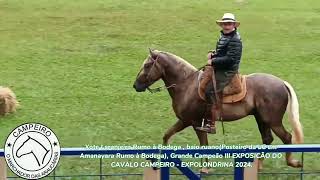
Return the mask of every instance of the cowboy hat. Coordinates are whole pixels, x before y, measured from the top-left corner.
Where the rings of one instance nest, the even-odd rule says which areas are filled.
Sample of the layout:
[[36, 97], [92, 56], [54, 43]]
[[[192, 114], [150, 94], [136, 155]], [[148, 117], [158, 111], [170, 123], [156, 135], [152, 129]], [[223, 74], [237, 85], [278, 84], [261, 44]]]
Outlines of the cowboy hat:
[[216, 20], [216, 22], [220, 27], [222, 23], [227, 22], [234, 22], [236, 27], [238, 27], [240, 24], [240, 22], [235, 19], [235, 15], [231, 13], [225, 13], [221, 19], [222, 20]]

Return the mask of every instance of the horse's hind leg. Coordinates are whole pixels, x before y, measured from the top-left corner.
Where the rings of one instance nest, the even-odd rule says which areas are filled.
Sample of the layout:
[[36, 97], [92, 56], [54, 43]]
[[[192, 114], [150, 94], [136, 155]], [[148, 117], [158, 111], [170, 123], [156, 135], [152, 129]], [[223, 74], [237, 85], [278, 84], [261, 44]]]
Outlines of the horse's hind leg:
[[167, 145], [170, 138], [172, 136], [176, 133], [177, 133], [182, 130], [188, 126], [190, 125], [186, 123], [185, 123], [181, 120], [177, 120], [177, 122], [171, 127], [167, 130], [163, 137], [163, 145]]
[[[281, 139], [284, 144], [292, 144], [291, 139], [292, 139], [292, 135], [288, 132], [287, 132], [282, 124], [281, 125], [273, 126], [271, 126], [272, 129], [275, 134]], [[286, 155], [286, 159], [288, 167], [289, 166], [299, 168], [297, 167], [302, 167], [302, 163], [299, 161], [294, 159], [291, 152], [287, 152]]]
[[[261, 97], [259, 101], [256, 102], [257, 106], [257, 112], [261, 115], [263, 122], [267, 124], [277, 136], [281, 139], [284, 144], [292, 144], [291, 140], [292, 136], [284, 127], [282, 123], [282, 120], [287, 108], [288, 101], [287, 96], [287, 92], [282, 90], [281, 91], [279, 90], [278, 92], [274, 94], [269, 94], [267, 97], [265, 94], [265, 97]], [[298, 161], [294, 159], [293, 158], [292, 153], [288, 152], [286, 154], [286, 161], [288, 166], [296, 167], [300, 167], [303, 165]]]
[[[256, 121], [258, 125], [259, 131], [260, 132], [263, 144], [270, 145], [273, 141], [274, 140], [271, 132], [271, 128], [265, 123], [260, 115], [260, 114], [257, 113], [253, 116], [255, 116]], [[263, 169], [263, 158], [260, 158], [258, 161], [258, 169], [261, 170]]]

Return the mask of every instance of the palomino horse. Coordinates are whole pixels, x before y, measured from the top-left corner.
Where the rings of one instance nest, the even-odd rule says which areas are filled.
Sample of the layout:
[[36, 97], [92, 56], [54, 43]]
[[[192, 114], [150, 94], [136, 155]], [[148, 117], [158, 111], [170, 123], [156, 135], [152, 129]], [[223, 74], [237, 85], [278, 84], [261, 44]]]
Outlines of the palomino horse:
[[[223, 121], [231, 121], [238, 120], [249, 115], [254, 115], [261, 135], [263, 144], [271, 145], [273, 138], [271, 130], [281, 139], [284, 144], [303, 143], [303, 134], [302, 127], [299, 120], [299, 106], [295, 91], [289, 83], [279, 78], [269, 74], [256, 73], [247, 76], [246, 80], [247, 92], [246, 97], [242, 100], [238, 102], [230, 104], [223, 104], [222, 111], [222, 117]], [[195, 130], [196, 127], [201, 126], [201, 122], [206, 108], [206, 103], [199, 97], [197, 89], [198, 87], [198, 77], [200, 72], [193, 66], [181, 58], [170, 53], [154, 50], [150, 50], [150, 54], [144, 62], [143, 66], [138, 74], [133, 86], [137, 92], [142, 92], [155, 82], [162, 79], [167, 87], [172, 100], [172, 106], [178, 119], [176, 123], [167, 131], [163, 137], [163, 144], [168, 144], [168, 141], [171, 136], [189, 126], [193, 126], [201, 145], [208, 145], [207, 133]], [[293, 136], [283, 127], [282, 120], [286, 110], [288, 111], [289, 121], [293, 130]], [[303, 164], [293, 158], [292, 153], [288, 152], [286, 156], [287, 165], [294, 167], [301, 167]], [[262, 169], [262, 160], [260, 160], [259, 165]]]

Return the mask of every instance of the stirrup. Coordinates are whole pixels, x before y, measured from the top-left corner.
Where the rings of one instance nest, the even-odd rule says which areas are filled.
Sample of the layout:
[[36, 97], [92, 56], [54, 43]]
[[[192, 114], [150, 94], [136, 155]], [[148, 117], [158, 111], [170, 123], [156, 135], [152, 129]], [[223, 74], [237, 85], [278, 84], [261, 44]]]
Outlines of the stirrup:
[[216, 134], [216, 127], [209, 124], [204, 124], [204, 120], [203, 118], [202, 125], [201, 127], [196, 127], [196, 131], [197, 130], [209, 133], [210, 134]]
[[208, 126], [206, 127], [196, 127], [196, 131], [197, 130], [209, 133], [210, 134], [216, 134], [216, 128], [213, 126]]

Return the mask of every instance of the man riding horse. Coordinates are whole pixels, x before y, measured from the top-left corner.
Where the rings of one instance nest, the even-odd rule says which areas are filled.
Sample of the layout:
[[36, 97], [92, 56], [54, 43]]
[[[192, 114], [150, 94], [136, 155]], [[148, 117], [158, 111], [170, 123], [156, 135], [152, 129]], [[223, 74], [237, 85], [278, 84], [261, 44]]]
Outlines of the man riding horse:
[[[208, 88], [207, 94], [216, 97], [212, 91], [214, 89], [220, 93], [220, 101], [216, 102], [216, 98], [211, 98], [212, 103], [221, 104], [221, 93], [223, 93], [224, 100], [228, 100], [229, 95], [234, 95], [236, 87], [240, 86], [245, 94], [239, 101], [224, 101], [222, 115], [218, 120], [223, 119], [223, 123], [238, 120], [248, 116], [253, 115], [257, 123], [263, 144], [269, 145], [274, 141], [273, 133], [279, 137], [284, 144], [302, 144], [304, 139], [303, 130], [299, 116], [299, 104], [298, 99], [293, 87], [286, 81], [271, 74], [259, 73], [254, 73], [240, 77], [237, 73], [241, 57], [242, 47], [240, 37], [236, 30], [239, 25], [232, 14], [225, 14], [221, 21], [216, 21], [222, 28], [221, 37], [218, 42], [215, 53], [209, 53], [208, 64], [204, 70], [204, 74], [213, 74], [214, 70], [216, 75], [209, 79], [209, 83], [213, 77], [217, 78], [217, 87]], [[154, 50], [149, 50], [149, 54], [143, 63], [136, 77], [133, 87], [137, 92], [145, 92], [153, 84], [161, 79], [163, 81], [172, 101], [172, 108], [178, 120], [164, 133], [163, 140], [163, 145], [168, 145], [170, 138], [187, 127], [192, 126], [199, 140], [200, 146], [208, 146], [207, 132], [214, 132], [214, 122], [217, 118], [212, 118], [214, 121], [204, 126], [203, 119], [211, 119], [211, 114], [205, 112], [208, 103], [203, 100], [210, 99], [204, 96], [205, 84], [201, 84], [204, 78], [203, 73], [182, 58], [169, 52]], [[292, 152], [287, 152], [285, 157], [288, 166], [297, 168], [302, 167], [302, 163], [294, 158]], [[288, 122], [290, 123], [293, 133], [288, 132], [283, 124], [283, 117], [286, 111], [288, 115]], [[259, 168], [262, 168], [262, 158], [259, 161]], [[207, 167], [201, 172], [208, 172]], [[196, 130], [201, 127], [205, 131]], [[199, 77], [202, 78], [199, 85]]]
[[[212, 80], [213, 68], [214, 70], [216, 83], [214, 88], [213, 83], [208, 83], [206, 90], [206, 98], [208, 102], [208, 110], [211, 111], [211, 120], [207, 120], [205, 126], [196, 129], [204, 131], [214, 134], [216, 133], [215, 121], [219, 118], [221, 118], [221, 114], [223, 93], [222, 93], [225, 86], [229, 84], [231, 80], [238, 71], [242, 53], [242, 44], [240, 36], [237, 28], [240, 24], [240, 22], [236, 21], [235, 16], [230, 13], [225, 13], [221, 20], [217, 20], [216, 23], [222, 28], [220, 37], [216, 45], [216, 49], [209, 52], [208, 57], [208, 63], [204, 70], [204, 76], [203, 82], [208, 82]], [[214, 108], [210, 108], [213, 106], [214, 104]]]

